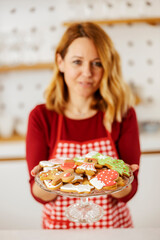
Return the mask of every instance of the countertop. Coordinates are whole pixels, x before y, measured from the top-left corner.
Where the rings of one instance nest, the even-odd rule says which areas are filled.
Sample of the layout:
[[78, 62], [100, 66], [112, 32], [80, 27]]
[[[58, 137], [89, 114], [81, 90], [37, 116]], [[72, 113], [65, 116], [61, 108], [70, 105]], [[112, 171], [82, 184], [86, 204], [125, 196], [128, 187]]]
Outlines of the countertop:
[[120, 229], [90, 230], [38, 230], [0, 230], [0, 239], [3, 240], [22, 240], [20, 239], [26, 240], [30, 239], [35, 240], [45, 240], [56, 239], [60, 240], [64, 239], [85, 240], [93, 240], [97, 239], [106, 240], [118, 240], [116, 239], [123, 240], [160, 240], [160, 228], [152, 228], [150, 229], [146, 228], [144, 229], [136, 228], [134, 229]]

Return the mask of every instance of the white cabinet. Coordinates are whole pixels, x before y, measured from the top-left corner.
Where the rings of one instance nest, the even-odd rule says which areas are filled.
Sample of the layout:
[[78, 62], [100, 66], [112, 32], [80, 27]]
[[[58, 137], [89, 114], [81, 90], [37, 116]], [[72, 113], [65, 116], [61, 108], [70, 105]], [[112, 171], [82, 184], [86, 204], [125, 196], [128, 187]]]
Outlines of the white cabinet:
[[141, 158], [141, 162], [139, 176], [139, 186], [137, 194], [135, 196], [128, 204], [130, 208], [133, 218], [135, 227], [160, 227], [160, 173], [160, 154], [152, 154], [150, 155], [143, 155]]
[[1, 168], [0, 181], [1, 190], [0, 192], [1, 196], [0, 201], [0, 229], [41, 229], [42, 204], [40, 204], [33, 199], [30, 193], [29, 185], [28, 180], [29, 179], [28, 175], [27, 166], [25, 161], [19, 160], [21, 161], [0, 161], [0, 170]]

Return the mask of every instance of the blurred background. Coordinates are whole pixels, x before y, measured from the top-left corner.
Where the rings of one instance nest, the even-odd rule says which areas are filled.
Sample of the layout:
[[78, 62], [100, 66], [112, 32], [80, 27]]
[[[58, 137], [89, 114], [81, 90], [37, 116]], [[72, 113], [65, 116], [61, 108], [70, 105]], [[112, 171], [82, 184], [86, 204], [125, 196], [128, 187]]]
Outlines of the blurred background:
[[1, 171], [0, 178], [1, 191], [0, 206], [0, 229], [41, 229], [41, 212], [42, 206], [31, 198], [28, 181], [28, 175], [25, 157], [25, 138], [27, 125], [28, 115], [32, 108], [36, 105], [44, 102], [44, 91], [51, 79], [54, 70], [53, 65], [54, 54], [55, 48], [67, 26], [70, 22], [87, 20], [97, 22], [109, 35], [112, 39], [121, 57], [122, 63], [122, 68], [125, 81], [130, 85], [137, 99], [136, 109], [139, 126], [142, 155], [141, 161], [139, 181], [140, 181], [138, 193], [129, 203], [133, 218], [135, 227], [160, 227], [160, 210], [159, 206], [160, 198], [159, 183], [160, 155], [160, 48], [160, 0], [61, 0], [57, 1], [51, 0], [22, 0], [1, 0], [0, 3], [0, 167]]

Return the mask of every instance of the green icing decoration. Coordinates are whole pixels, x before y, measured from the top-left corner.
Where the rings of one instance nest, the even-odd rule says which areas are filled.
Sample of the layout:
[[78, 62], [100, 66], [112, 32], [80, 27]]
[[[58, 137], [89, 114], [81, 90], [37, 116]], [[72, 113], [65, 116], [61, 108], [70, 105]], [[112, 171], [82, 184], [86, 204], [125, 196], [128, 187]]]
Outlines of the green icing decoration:
[[85, 159], [85, 157], [78, 156], [80, 157], [76, 157], [75, 156], [74, 161], [78, 161], [83, 162]]
[[101, 154], [95, 151], [91, 151], [93, 152], [90, 152], [84, 156], [88, 158], [93, 158], [98, 159], [99, 156], [103, 154]]
[[109, 165], [109, 166], [120, 174], [122, 175], [123, 174], [129, 177], [130, 175], [130, 170], [128, 166], [127, 166], [123, 160], [117, 159], [113, 159], [112, 157], [101, 155], [98, 159], [98, 163], [102, 165]]
[[94, 158], [98, 160], [98, 164], [103, 165], [107, 165], [111, 167], [111, 169], [115, 170], [116, 171], [120, 174], [122, 175], [123, 174], [129, 177], [130, 175], [130, 170], [128, 166], [127, 166], [123, 160], [119, 159], [115, 159], [109, 156], [106, 156], [104, 155], [93, 151], [89, 153], [84, 156], [76, 157], [73, 159], [76, 161], [81, 161], [81, 162], [85, 160], [85, 157], [92, 158]]
[[100, 155], [102, 156], [98, 157], [98, 162], [100, 165], [104, 165], [112, 160], [114, 158], [112, 158], [108, 156]]
[[125, 164], [123, 160], [117, 159], [113, 159], [112, 162], [107, 163], [111, 166], [111, 168], [115, 170], [122, 175], [123, 174], [128, 176], [129, 178], [130, 174], [130, 171], [129, 167]]

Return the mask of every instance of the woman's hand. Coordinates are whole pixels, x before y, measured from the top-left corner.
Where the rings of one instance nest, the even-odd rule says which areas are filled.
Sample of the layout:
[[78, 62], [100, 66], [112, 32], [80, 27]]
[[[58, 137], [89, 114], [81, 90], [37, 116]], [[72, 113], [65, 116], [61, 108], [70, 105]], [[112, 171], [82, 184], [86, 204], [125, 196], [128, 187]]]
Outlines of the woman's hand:
[[[122, 190], [116, 193], [111, 194], [111, 196], [118, 199], [118, 198], [122, 198], [126, 196], [130, 193], [132, 189], [132, 185], [130, 184], [129, 186]], [[137, 164], [133, 164], [131, 165], [130, 166], [131, 170], [134, 172], [139, 169], [139, 166]]]
[[139, 169], [139, 165], [135, 164], [131, 164], [133, 165], [130, 165], [131, 170], [134, 172]]
[[31, 171], [31, 174], [34, 178], [38, 172], [39, 173], [42, 169], [43, 168], [39, 165], [35, 166]]
[[[56, 199], [57, 195], [57, 194], [50, 193], [42, 189], [35, 183], [34, 183], [32, 187], [33, 194], [38, 198], [44, 201], [52, 201]], [[43, 169], [40, 165], [38, 165], [34, 167], [31, 171], [31, 175], [34, 177]]]

